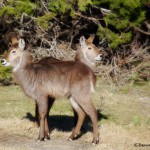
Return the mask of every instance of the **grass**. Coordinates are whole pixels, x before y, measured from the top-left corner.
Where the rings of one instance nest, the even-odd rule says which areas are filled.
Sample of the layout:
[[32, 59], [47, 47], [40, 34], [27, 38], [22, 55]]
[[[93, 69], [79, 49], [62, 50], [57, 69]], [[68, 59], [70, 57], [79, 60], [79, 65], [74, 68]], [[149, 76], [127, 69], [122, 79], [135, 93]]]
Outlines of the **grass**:
[[[127, 85], [119, 88], [112, 84], [110, 85], [106, 84], [100, 80], [98, 80], [97, 88], [95, 93], [93, 96], [93, 100], [94, 104], [99, 111], [99, 118], [101, 143], [100, 146], [92, 147], [92, 148], [86, 143], [93, 139], [92, 138], [91, 132], [88, 132], [79, 139], [77, 140], [79, 146], [81, 144], [83, 149], [105, 149], [112, 150], [110, 149], [120, 150], [127, 149], [132, 150], [134, 147], [134, 143], [141, 142], [149, 144], [150, 138], [150, 114], [149, 116], [150, 108], [150, 93], [149, 91], [150, 87], [149, 83], [143, 85], [137, 86]], [[20, 137], [27, 137], [27, 139], [35, 139], [38, 134], [38, 129], [33, 126], [34, 112], [35, 106], [35, 102], [24, 95], [24, 94], [18, 86], [6, 86], [4, 87], [0, 87], [0, 130], [1, 136], [6, 137], [11, 135], [12, 136], [16, 135]], [[73, 113], [68, 100], [64, 99], [63, 100], [59, 99], [54, 104], [51, 110], [50, 115], [50, 120], [51, 126], [55, 127], [51, 134], [53, 141], [58, 140], [62, 140], [63, 142], [70, 136], [73, 125]], [[91, 131], [91, 124], [87, 118], [84, 125]], [[2, 142], [0, 139], [0, 146]]]
[[[29, 112], [30, 113], [34, 116], [35, 102], [36, 101], [29, 99], [31, 98], [26, 97], [22, 91], [19, 86], [0, 86], [0, 118], [6, 118], [19, 117], [24, 117], [25, 114]], [[72, 115], [72, 111], [70, 106], [67, 100], [62, 100], [64, 101], [58, 100], [54, 103], [52, 110], [51, 111], [53, 115], [57, 114], [58, 115]]]
[[34, 101], [30, 100], [26, 97], [25, 97], [23, 92], [21, 92], [20, 87], [16, 86], [4, 86], [6, 87], [1, 86], [0, 89], [0, 117], [3, 118], [21, 117], [22, 117], [27, 113], [25, 112], [29, 112], [33, 113], [34, 107]]
[[[101, 113], [106, 115], [107, 117], [108, 115], [108, 119], [102, 119], [101, 123], [104, 123], [113, 122], [119, 125], [128, 125], [135, 124], [148, 125], [149, 120], [150, 100], [150, 91], [149, 93], [150, 84], [146, 84], [143, 86], [133, 86], [127, 85], [123, 87], [119, 88], [114, 86], [111, 90], [109, 86], [110, 85], [105, 85], [104, 83], [103, 86], [99, 86], [97, 89], [94, 99], [97, 99], [99, 96], [99, 103], [103, 103], [102, 108], [99, 109], [102, 109]], [[99, 85], [101, 85], [102, 83], [101, 84], [99, 80]]]

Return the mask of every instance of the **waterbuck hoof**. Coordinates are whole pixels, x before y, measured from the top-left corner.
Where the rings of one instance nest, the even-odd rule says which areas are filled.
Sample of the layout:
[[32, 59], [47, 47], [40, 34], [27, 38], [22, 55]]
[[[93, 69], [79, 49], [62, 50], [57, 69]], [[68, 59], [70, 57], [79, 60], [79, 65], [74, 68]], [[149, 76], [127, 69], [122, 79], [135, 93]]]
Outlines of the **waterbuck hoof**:
[[92, 144], [93, 145], [95, 145], [99, 143], [99, 139], [97, 138], [98, 139], [93, 139]]
[[49, 138], [44, 138], [44, 141], [46, 141], [50, 140], [50, 138], [48, 139]]
[[77, 138], [78, 134], [74, 134], [76, 135], [72, 134], [69, 138], [68, 140], [71, 141], [75, 140]]
[[75, 140], [74, 139], [74, 135], [72, 134], [69, 138], [68, 140], [71, 141]]
[[50, 136], [47, 136], [43, 139], [46, 141], [50, 140]]
[[71, 138], [67, 138], [69, 139], [67, 140], [72, 142], [74, 140]]
[[39, 142], [44, 141], [44, 137], [42, 138], [38, 138], [37, 141]]

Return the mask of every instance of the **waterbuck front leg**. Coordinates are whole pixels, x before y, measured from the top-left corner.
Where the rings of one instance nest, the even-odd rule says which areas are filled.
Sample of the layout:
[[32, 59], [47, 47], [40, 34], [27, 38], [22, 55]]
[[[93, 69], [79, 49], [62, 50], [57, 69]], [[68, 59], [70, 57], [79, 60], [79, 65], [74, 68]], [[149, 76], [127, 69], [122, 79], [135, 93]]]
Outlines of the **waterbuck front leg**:
[[98, 117], [97, 112], [91, 101], [91, 99], [89, 95], [86, 95], [84, 98], [86, 99], [84, 100], [81, 98], [77, 100], [77, 102], [82, 108], [87, 115], [89, 115], [93, 125], [93, 137], [92, 144], [94, 145], [99, 143], [99, 139], [98, 124]]
[[[36, 102], [35, 107], [35, 118], [34, 125], [35, 127], [39, 127], [39, 117], [38, 106]], [[47, 120], [49, 116], [49, 112], [55, 100], [54, 98], [50, 97], [48, 97], [48, 107], [47, 118]]]
[[75, 125], [74, 123], [75, 127], [73, 131], [73, 132], [69, 138], [70, 141], [74, 140], [79, 134], [80, 132], [80, 130], [83, 124], [83, 122], [85, 118], [85, 113], [75, 100], [75, 98], [74, 100], [71, 96], [70, 99], [70, 101], [73, 108], [74, 113]]
[[[48, 110], [48, 99], [41, 96], [41, 97], [37, 99], [38, 110], [40, 122], [40, 128], [38, 140], [41, 141], [43, 141], [45, 137], [45, 131], [45, 127], [48, 128], [47, 116]], [[49, 129], [46, 129], [47, 130], [49, 131]]]
[[34, 127], [39, 127], [39, 119], [38, 106], [36, 102], [35, 105], [35, 114]]
[[49, 131], [48, 121], [49, 115], [50, 110], [55, 100], [55, 98], [49, 97], [48, 98], [48, 110], [47, 115], [45, 119], [45, 140], [50, 140]]

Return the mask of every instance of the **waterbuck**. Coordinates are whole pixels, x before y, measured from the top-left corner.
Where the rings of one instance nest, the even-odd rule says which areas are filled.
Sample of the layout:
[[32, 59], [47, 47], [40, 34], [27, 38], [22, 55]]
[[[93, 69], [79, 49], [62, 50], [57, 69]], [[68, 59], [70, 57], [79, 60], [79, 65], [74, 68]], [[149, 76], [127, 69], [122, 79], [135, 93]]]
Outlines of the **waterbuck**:
[[[96, 64], [97, 62], [102, 60], [102, 56], [103, 54], [101, 50], [96, 47], [93, 43], [94, 37], [94, 35], [92, 35], [87, 39], [86, 40], [84, 36], [80, 37], [78, 48], [75, 58], [75, 61], [78, 61], [84, 63], [90, 67], [93, 71], [96, 71]], [[45, 64], [49, 65], [47, 64], [55, 63], [57, 61], [61, 61], [57, 59], [52, 57], [45, 57], [43, 58], [37, 62], [35, 63], [39, 63], [44, 65]], [[78, 118], [78, 117], [75, 110], [73, 108], [74, 116], [74, 125], [76, 125]], [[37, 124], [38, 120], [38, 113], [37, 104], [36, 106], [35, 115], [36, 120], [35, 125], [38, 126]], [[51, 98], [50, 101], [51, 102], [52, 102]], [[82, 128], [83, 130], [85, 129], [83, 128]], [[50, 105], [49, 107], [51, 107]], [[51, 106], [51, 103], [50, 104]]]
[[31, 54], [28, 50], [24, 50], [25, 44], [24, 39], [19, 39], [17, 42], [13, 43], [12, 47], [10, 47], [4, 58], [1, 61], [3, 66], [13, 66], [13, 76], [21, 87], [27, 96], [28, 96], [35, 100], [37, 105], [40, 121], [40, 128], [38, 140], [42, 141], [45, 139], [50, 139], [49, 134], [49, 130], [47, 116], [55, 98], [62, 97], [66, 96], [70, 101], [72, 106], [78, 115], [78, 120], [73, 132], [69, 138], [72, 141], [78, 134], [85, 118], [86, 114], [90, 116], [93, 126], [93, 139], [92, 144], [96, 144], [99, 142], [98, 123], [97, 113], [95, 108], [92, 103], [91, 99], [91, 95], [94, 90], [96, 83], [96, 77], [93, 71], [86, 65], [84, 63], [72, 61], [58, 61], [48, 64], [33, 63]]

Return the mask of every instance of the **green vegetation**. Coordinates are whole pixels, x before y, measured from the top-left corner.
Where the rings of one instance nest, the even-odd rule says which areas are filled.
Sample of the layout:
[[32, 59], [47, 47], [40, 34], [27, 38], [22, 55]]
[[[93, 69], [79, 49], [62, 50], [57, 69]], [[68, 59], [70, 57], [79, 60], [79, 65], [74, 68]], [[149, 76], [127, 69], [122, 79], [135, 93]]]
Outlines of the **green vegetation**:
[[133, 119], [134, 125], [141, 125], [141, 120], [142, 122], [141, 117], [141, 115], [136, 115], [132, 117], [134, 118]]
[[149, 94], [150, 83], [144, 84], [144, 86], [132, 85], [131, 84], [127, 85], [127, 84], [121, 87], [115, 86], [114, 84], [110, 86], [110, 85], [107, 84], [103, 82], [105, 81], [98, 80], [98, 85], [96, 92], [94, 96], [95, 104], [100, 111], [104, 117], [102, 117], [101, 124], [114, 123], [118, 125], [127, 126], [133, 125], [135, 126], [139, 126], [143, 125], [147, 126], [149, 123], [149, 104], [150, 92]]
[[[150, 1], [148, 0], [116, 0], [118, 1], [110, 0], [76, 0], [78, 1], [70, 0], [49, 0], [48, 2], [43, 0], [42, 1], [20, 0], [8, 0], [4, 2], [4, 6], [0, 10], [0, 16], [7, 17], [7, 22], [12, 23], [21, 17], [23, 13], [35, 20], [35, 22], [44, 29], [48, 28], [50, 23], [55, 24], [55, 20], [61, 21], [68, 26], [72, 23], [69, 21], [75, 21], [79, 19], [82, 19], [83, 24], [88, 24], [88, 19], [91, 23], [93, 21], [97, 24], [98, 30], [96, 31], [98, 36], [102, 39], [107, 40], [110, 47], [115, 49], [120, 44], [129, 42], [133, 36], [133, 27], [139, 28], [143, 23], [143, 22], [147, 20], [147, 6]], [[78, 30], [75, 26], [73, 30]], [[87, 18], [87, 21], [83, 20]], [[82, 26], [80, 23], [80, 27]], [[92, 17], [93, 19], [89, 18]]]
[[[14, 85], [10, 86], [0, 86], [0, 118], [10, 118], [17, 117], [21, 118], [26, 117], [27, 113], [31, 113], [34, 118], [35, 108], [35, 101], [30, 99], [27, 97], [25, 95], [22, 90], [21, 90], [19, 86], [15, 86]], [[59, 100], [55, 102], [53, 107], [51, 111], [52, 114], [55, 115], [71, 115], [72, 117], [73, 113], [71, 107], [68, 101], [66, 100], [59, 101]]]
[[14, 0], [16, 1], [12, 0], [8, 0], [4, 3], [6, 3], [6, 7], [5, 5], [0, 11], [0, 16], [2, 16], [4, 14], [9, 16], [11, 20], [12, 19], [14, 19], [11, 17], [15, 17], [17, 18], [21, 17], [22, 13], [27, 13], [29, 15], [33, 15], [33, 11], [37, 8], [36, 4], [31, 2], [30, 0]]
[[4, 85], [6, 85], [10, 84], [10, 82], [12, 78], [11, 77], [11, 73], [12, 71], [11, 67], [3, 67], [0, 62], [0, 83]]

